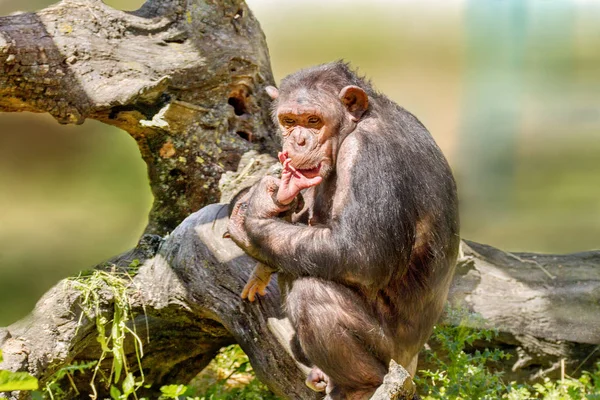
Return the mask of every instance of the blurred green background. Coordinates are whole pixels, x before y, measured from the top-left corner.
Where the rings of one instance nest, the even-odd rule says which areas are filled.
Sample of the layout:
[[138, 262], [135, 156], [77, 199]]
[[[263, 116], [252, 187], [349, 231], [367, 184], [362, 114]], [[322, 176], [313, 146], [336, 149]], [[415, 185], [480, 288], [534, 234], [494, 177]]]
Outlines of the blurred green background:
[[[462, 236], [509, 250], [561, 253], [599, 248], [600, 220], [600, 2], [582, 1], [467, 0], [463, 1], [380, 1], [248, 0], [267, 36], [276, 80], [302, 67], [343, 58], [371, 78], [376, 87], [419, 117], [430, 130], [449, 159], [457, 177], [462, 203]], [[132, 247], [143, 230], [151, 201], [145, 170], [134, 142], [126, 133], [90, 120], [81, 126], [61, 126], [45, 115], [23, 114], [0, 114], [0, 327], [23, 317], [45, 291], [60, 279]], [[45, 0], [0, 0], [0, 15], [43, 8], [53, 2]], [[131, 0], [110, 0], [109, 5], [125, 10], [135, 10], [142, 2]]]

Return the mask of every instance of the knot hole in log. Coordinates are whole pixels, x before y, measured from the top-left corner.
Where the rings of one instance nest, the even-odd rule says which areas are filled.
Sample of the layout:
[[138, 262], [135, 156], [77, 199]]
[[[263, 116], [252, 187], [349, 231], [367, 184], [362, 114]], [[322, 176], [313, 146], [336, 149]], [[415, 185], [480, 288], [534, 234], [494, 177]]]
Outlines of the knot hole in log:
[[[240, 84], [234, 88], [231, 92], [228, 99], [228, 104], [232, 106], [234, 111], [234, 114], [239, 117], [243, 117], [249, 114], [249, 97], [250, 95], [248, 87], [246, 85]], [[249, 142], [253, 142], [254, 139], [252, 133], [246, 130], [237, 130], [236, 133], [239, 137]]]

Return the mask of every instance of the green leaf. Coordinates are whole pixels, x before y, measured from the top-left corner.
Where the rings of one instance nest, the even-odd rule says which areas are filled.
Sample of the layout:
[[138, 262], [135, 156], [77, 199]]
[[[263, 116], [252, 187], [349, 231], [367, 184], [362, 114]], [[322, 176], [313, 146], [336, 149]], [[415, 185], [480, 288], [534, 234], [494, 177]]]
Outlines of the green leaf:
[[113, 348], [113, 353], [114, 359], [113, 357], [114, 375], [114, 383], [118, 383], [123, 367], [123, 356], [121, 352], [117, 351]]
[[4, 361], [3, 360], [2, 352], [0, 349], [0, 363]]
[[0, 370], [0, 392], [4, 391], [23, 390], [34, 390], [38, 389], [38, 381], [36, 378], [25, 372], [15, 372]]
[[132, 372], [128, 373], [124, 380], [123, 385], [123, 391], [126, 396], [134, 392], [135, 388], [135, 381]]
[[237, 370], [237, 372], [245, 372], [247, 371], [250, 364], [248, 363], [250, 362], [245, 362], [244, 364], [243, 362]]
[[123, 330], [121, 326], [122, 320], [122, 312], [119, 307], [115, 307], [113, 318], [113, 323], [111, 333], [113, 347], [112, 348], [113, 357], [114, 375], [114, 382], [115, 384], [119, 382], [124, 363], [124, 354], [123, 350], [122, 345]]
[[167, 386], [162, 386], [160, 389], [162, 394], [166, 397], [172, 399], [177, 399], [178, 397], [179, 396], [184, 395], [187, 391], [187, 386], [183, 385], [165, 385]]
[[119, 389], [115, 386], [113, 384], [110, 388], [110, 394], [112, 399], [115, 400], [119, 400], [121, 397], [121, 393]]

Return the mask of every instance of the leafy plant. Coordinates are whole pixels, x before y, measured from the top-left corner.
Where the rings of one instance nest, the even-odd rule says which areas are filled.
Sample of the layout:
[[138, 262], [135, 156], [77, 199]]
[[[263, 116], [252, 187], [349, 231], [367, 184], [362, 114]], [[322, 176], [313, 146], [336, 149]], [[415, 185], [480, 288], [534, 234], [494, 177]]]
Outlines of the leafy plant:
[[[578, 400], [600, 400], [600, 361], [596, 365], [595, 371], [591, 372], [584, 371], [578, 379], [567, 376], [555, 382], [546, 377], [542, 383], [533, 384], [533, 394], [528, 398], [550, 400], [561, 400], [565, 399]], [[524, 397], [514, 397], [511, 399], [524, 399]]]
[[[473, 344], [477, 340], [491, 340], [495, 333], [490, 330], [471, 328], [467, 325], [477, 325], [472, 321], [466, 321], [474, 316], [463, 313], [463, 319], [465, 323], [455, 326], [447, 325], [435, 327], [432, 337], [440, 346], [439, 355], [429, 350], [426, 354], [427, 359], [437, 368], [432, 371], [421, 370], [415, 379], [423, 398], [427, 400], [438, 399], [499, 399], [498, 394], [504, 390], [505, 386], [501, 378], [502, 372], [491, 372], [486, 364], [490, 362], [497, 362], [510, 356], [500, 350], [494, 349], [481, 352], [477, 350], [472, 354], [465, 352], [466, 347]], [[448, 311], [456, 313], [458, 311]]]
[[[94, 270], [88, 275], [75, 278], [70, 280], [71, 284], [82, 293], [81, 303], [83, 310], [79, 321], [85, 316], [95, 319], [97, 334], [96, 338], [100, 345], [102, 352], [95, 365], [90, 384], [95, 398], [97, 394], [95, 383], [102, 362], [108, 355], [112, 355], [112, 361], [110, 374], [105, 380], [113, 399], [126, 399], [131, 395], [137, 398], [135, 392], [143, 385], [144, 377], [141, 362], [143, 355], [143, 344], [135, 329], [135, 324], [132, 329], [126, 323], [134, 318], [129, 296], [131, 277], [127, 274], [114, 271], [110, 273], [100, 270]], [[128, 336], [132, 338], [140, 374], [137, 380], [130, 369], [124, 349], [124, 343]], [[101, 297], [106, 297], [106, 290], [110, 291], [114, 306], [112, 320], [105, 317], [101, 310]], [[116, 386], [120, 381], [124, 372], [124, 378], [120, 389]], [[110, 332], [106, 331], [110, 324]]]
[[[111, 385], [110, 390], [110, 395], [113, 400], [125, 400], [129, 398], [129, 396], [133, 394], [136, 399], [135, 392], [138, 387], [133, 374], [129, 371], [123, 381], [122, 386], [122, 392], [116, 385]], [[144, 382], [142, 381], [140, 384]]]
[[63, 367], [53, 374], [44, 388], [43, 393], [49, 398], [53, 400], [56, 398], [66, 398], [67, 394], [62, 389], [58, 383], [64, 378], [67, 377], [75, 393], [78, 395], [79, 392], [73, 380], [73, 377], [76, 372], [83, 373], [97, 364], [97, 361], [92, 361], [87, 363], [83, 362], [79, 363], [75, 362], [72, 364]]
[[543, 382], [532, 385], [513, 382], [507, 384], [502, 380], [502, 372], [490, 370], [489, 365], [508, 358], [507, 354], [497, 349], [471, 353], [464, 351], [477, 340], [492, 340], [496, 333], [491, 330], [470, 328], [470, 326], [482, 326], [478, 317], [461, 311], [450, 310], [450, 319], [454, 321], [462, 319], [464, 322], [455, 326], [447, 325], [436, 326], [431, 339], [440, 345], [436, 353], [427, 349], [426, 358], [434, 365], [435, 370], [421, 370], [415, 378], [420, 394], [424, 400], [469, 400], [473, 399], [490, 400], [494, 399], [525, 400], [541, 399], [546, 400], [600, 400], [600, 362], [596, 364], [595, 372], [585, 372], [577, 379], [565, 375], [564, 378], [556, 381], [546, 378]]
[[184, 385], [167, 385], [160, 388], [162, 394], [160, 399], [178, 399], [182, 396], [187, 394], [191, 391], [190, 388]]
[[215, 358], [200, 375], [190, 383], [190, 391], [187, 393], [195, 393], [195, 397], [186, 397], [186, 399], [193, 400], [236, 400], [240, 399], [249, 400], [277, 400], [278, 398], [262, 383], [256, 379], [248, 358], [238, 345], [231, 345], [221, 349]]

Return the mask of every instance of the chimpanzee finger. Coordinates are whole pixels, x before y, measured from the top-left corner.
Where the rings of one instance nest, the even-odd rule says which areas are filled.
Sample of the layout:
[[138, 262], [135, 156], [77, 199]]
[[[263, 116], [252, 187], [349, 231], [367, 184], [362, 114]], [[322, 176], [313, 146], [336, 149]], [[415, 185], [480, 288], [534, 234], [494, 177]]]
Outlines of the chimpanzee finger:
[[317, 186], [316, 185], [320, 184], [323, 178], [320, 176], [316, 176], [316, 177], [308, 179], [307, 178], [306, 184], [310, 185], [308, 186], [307, 187]]
[[250, 302], [254, 302], [256, 297], [256, 286], [257, 285], [253, 284], [249, 292], [248, 299]]
[[282, 174], [282, 176], [291, 176], [297, 179], [301, 179], [303, 177], [291, 164], [291, 159], [288, 158], [284, 163], [284, 170]]
[[288, 172], [297, 177], [298, 172], [297, 171], [291, 164], [292, 159], [288, 158], [283, 162], [284, 171]]
[[269, 193], [273, 193], [277, 191], [281, 182], [280, 179], [270, 176], [269, 176], [266, 182], [267, 182], [266, 188]]
[[262, 285], [258, 287], [258, 292], [261, 296], [265, 296], [266, 294], [266, 286]]
[[279, 152], [278, 154], [278, 158], [281, 163], [283, 164], [288, 158], [288, 153], [286, 152]]
[[249, 290], [249, 286], [250, 285], [246, 284], [243, 289], [242, 294], [241, 292], [241, 297], [242, 299], [246, 299], [248, 296]]

